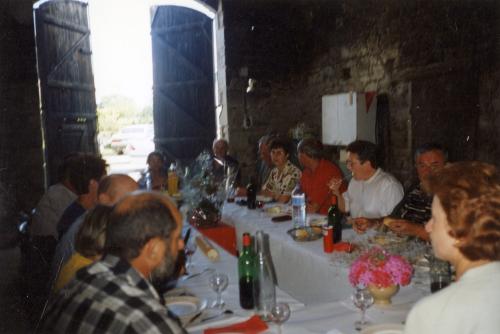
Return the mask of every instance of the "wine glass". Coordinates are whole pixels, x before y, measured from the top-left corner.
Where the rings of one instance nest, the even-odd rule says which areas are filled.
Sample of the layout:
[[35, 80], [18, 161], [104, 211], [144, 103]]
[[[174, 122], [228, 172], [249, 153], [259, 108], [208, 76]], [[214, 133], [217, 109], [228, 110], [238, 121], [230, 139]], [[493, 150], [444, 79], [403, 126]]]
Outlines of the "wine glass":
[[355, 306], [361, 310], [361, 319], [355, 322], [355, 330], [360, 330], [369, 323], [365, 319], [365, 315], [366, 309], [370, 307], [374, 303], [374, 299], [370, 292], [365, 288], [356, 288], [356, 291], [352, 294], [351, 298]]
[[193, 264], [192, 261], [192, 257], [194, 253], [195, 253], [197, 249], [197, 245], [194, 239], [192, 238], [190, 238], [186, 244], [184, 246], [184, 250], [186, 257], [187, 261], [186, 262], [186, 269], [192, 268]]
[[288, 304], [283, 302], [279, 302], [281, 303], [276, 303], [272, 308], [271, 313], [272, 317], [272, 321], [276, 323], [278, 326], [278, 333], [281, 334], [282, 328], [282, 323], [286, 322], [289, 318], [291, 313], [290, 308]]
[[221, 296], [223, 291], [227, 288], [229, 279], [227, 275], [223, 273], [216, 273], [209, 277], [209, 287], [217, 293], [217, 298], [216, 302], [212, 305], [212, 307], [222, 309], [225, 304], [225, 302], [223, 301]]

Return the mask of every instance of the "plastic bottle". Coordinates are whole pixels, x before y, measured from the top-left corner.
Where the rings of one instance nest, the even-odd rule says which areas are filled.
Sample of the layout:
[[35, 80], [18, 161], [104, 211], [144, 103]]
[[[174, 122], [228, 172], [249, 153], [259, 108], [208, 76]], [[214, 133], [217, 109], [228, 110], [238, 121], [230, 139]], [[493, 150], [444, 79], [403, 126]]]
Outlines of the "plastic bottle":
[[253, 293], [256, 313], [265, 321], [272, 321], [272, 308], [274, 305], [276, 300], [274, 278], [271, 260], [264, 242], [264, 234], [262, 231], [258, 231], [255, 238], [256, 242], [255, 274], [255, 277], [253, 287]]
[[240, 304], [243, 309], [253, 309], [254, 307], [253, 287], [255, 274], [255, 254], [252, 248], [251, 241], [251, 237], [249, 233], [243, 233], [243, 248], [238, 260], [239, 286], [239, 292]]
[[300, 186], [298, 183], [292, 193], [292, 209], [293, 227], [296, 228], [305, 227], [307, 223], [306, 216], [306, 204], [305, 195]]
[[328, 211], [328, 225], [333, 227], [333, 243], [341, 242], [342, 238], [342, 225], [341, 221], [342, 217], [337, 205], [337, 198], [336, 196], [332, 196], [331, 201], [331, 205]]
[[178, 193], [178, 178], [176, 170], [176, 166], [173, 162], [170, 166], [168, 173], [167, 183], [167, 187], [168, 193], [172, 196]]

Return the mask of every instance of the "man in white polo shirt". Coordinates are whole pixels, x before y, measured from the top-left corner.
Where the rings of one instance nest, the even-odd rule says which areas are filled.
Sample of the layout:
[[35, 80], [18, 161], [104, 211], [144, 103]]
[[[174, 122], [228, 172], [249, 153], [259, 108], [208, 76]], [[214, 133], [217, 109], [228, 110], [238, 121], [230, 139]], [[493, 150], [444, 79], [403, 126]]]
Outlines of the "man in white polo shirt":
[[349, 212], [352, 218], [355, 218], [353, 228], [359, 233], [365, 232], [370, 226], [369, 219], [385, 217], [391, 213], [396, 205], [400, 202], [404, 194], [403, 187], [395, 177], [381, 169], [378, 164], [377, 146], [369, 141], [358, 140], [351, 143], [347, 147], [347, 167], [352, 173], [352, 179], [349, 184], [347, 191], [342, 194], [339, 191], [341, 180], [332, 179], [329, 184], [333, 194], [337, 196], [339, 209], [344, 212]]

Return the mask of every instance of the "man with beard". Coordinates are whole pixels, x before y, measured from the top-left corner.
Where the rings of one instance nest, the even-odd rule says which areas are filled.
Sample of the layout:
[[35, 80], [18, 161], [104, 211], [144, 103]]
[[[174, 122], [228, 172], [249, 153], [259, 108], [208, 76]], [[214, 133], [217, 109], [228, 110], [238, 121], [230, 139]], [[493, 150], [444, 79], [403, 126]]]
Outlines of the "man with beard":
[[53, 333], [87, 333], [91, 332], [106, 333], [185, 333], [179, 322], [167, 311], [161, 298], [150, 283], [150, 279], [163, 279], [172, 274], [179, 251], [185, 247], [181, 238], [181, 215], [172, 202], [164, 195], [157, 193], [139, 193], [129, 194], [116, 204], [109, 217], [103, 258], [92, 265], [77, 272], [75, 279], [60, 292], [49, 307], [43, 322], [43, 331]]

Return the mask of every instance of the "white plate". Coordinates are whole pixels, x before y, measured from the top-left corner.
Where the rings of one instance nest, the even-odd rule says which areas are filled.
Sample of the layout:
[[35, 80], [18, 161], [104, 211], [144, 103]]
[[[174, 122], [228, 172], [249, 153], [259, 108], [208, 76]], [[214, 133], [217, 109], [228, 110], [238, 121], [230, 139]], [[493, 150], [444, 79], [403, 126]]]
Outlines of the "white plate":
[[291, 208], [285, 205], [273, 205], [264, 208], [264, 212], [265, 212], [267, 216], [272, 217], [280, 216], [285, 215], [291, 215]]
[[404, 326], [401, 324], [377, 324], [379, 325], [374, 325], [364, 328], [361, 332], [361, 334], [402, 334], [404, 330]]
[[328, 221], [327, 217], [319, 217], [315, 218], [311, 218], [309, 222], [309, 225], [312, 226], [323, 226], [327, 224], [328, 222]]
[[271, 197], [261, 195], [257, 195], [256, 198], [257, 201], [262, 201], [260, 202], [268, 203], [273, 201], [273, 198]]
[[187, 323], [198, 314], [204, 310], [207, 306], [207, 302], [205, 299], [201, 299], [197, 297], [191, 296], [177, 296], [175, 297], [167, 297], [165, 301], [167, 308], [179, 318], [183, 324]]

